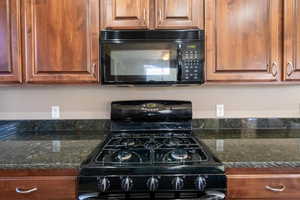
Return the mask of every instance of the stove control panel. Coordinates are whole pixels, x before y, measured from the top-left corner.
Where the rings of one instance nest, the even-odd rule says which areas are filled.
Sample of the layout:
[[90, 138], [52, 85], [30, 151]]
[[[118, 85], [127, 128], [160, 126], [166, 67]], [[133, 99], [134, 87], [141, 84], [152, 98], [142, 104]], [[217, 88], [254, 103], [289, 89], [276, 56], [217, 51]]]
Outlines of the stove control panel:
[[79, 179], [80, 185], [85, 185], [90, 187], [87, 188], [95, 188], [95, 192], [103, 193], [126, 192], [124, 193], [133, 192], [168, 192], [172, 191], [185, 192], [185, 191], [202, 192], [208, 189], [213, 188], [226, 188], [226, 179], [225, 175], [155, 175], [151, 176], [145, 175], [136, 175], [128, 176], [116, 176], [94, 177], [80, 177]]

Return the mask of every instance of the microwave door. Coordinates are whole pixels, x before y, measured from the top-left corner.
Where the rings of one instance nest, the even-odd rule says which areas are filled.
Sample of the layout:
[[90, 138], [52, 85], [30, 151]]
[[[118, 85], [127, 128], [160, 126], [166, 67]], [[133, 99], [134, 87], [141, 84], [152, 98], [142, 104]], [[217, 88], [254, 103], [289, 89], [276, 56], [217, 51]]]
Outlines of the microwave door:
[[177, 45], [173, 43], [165, 42], [166, 43], [160, 42], [143, 42], [141, 43], [136, 43], [106, 44], [102, 45], [102, 58], [101, 56], [104, 75], [103, 79], [106, 83], [121, 84], [132, 84], [167, 83], [176, 83], [178, 74]]

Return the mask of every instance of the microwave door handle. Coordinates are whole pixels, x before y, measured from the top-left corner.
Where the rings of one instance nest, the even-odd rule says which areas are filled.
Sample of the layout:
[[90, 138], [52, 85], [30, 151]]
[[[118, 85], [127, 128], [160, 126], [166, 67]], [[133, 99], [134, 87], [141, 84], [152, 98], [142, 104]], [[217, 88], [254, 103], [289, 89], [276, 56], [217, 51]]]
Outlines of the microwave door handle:
[[180, 43], [178, 46], [177, 54], [178, 70], [177, 77], [178, 81], [182, 81], [182, 48]]

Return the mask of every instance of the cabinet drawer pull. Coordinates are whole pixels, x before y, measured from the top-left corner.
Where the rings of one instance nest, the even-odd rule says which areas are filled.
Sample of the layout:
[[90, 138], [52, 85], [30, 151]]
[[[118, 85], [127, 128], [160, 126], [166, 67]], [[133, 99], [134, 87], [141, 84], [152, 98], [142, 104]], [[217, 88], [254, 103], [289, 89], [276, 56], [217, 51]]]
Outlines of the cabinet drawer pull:
[[275, 188], [270, 186], [266, 186], [265, 188], [270, 191], [275, 192], [282, 192], [287, 188], [283, 185], [281, 185], [277, 188]]
[[34, 192], [38, 190], [37, 188], [33, 188], [28, 190], [22, 190], [18, 188], [16, 188], [16, 192], [22, 194], [28, 194]]

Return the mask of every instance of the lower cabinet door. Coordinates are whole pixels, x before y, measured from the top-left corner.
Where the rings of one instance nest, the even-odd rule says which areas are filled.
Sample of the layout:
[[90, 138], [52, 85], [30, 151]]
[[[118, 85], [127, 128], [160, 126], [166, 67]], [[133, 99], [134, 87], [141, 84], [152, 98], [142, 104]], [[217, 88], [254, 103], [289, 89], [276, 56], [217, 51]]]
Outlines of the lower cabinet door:
[[0, 178], [0, 200], [76, 200], [76, 177], [26, 177], [22, 178], [22, 177], [16, 178]]

